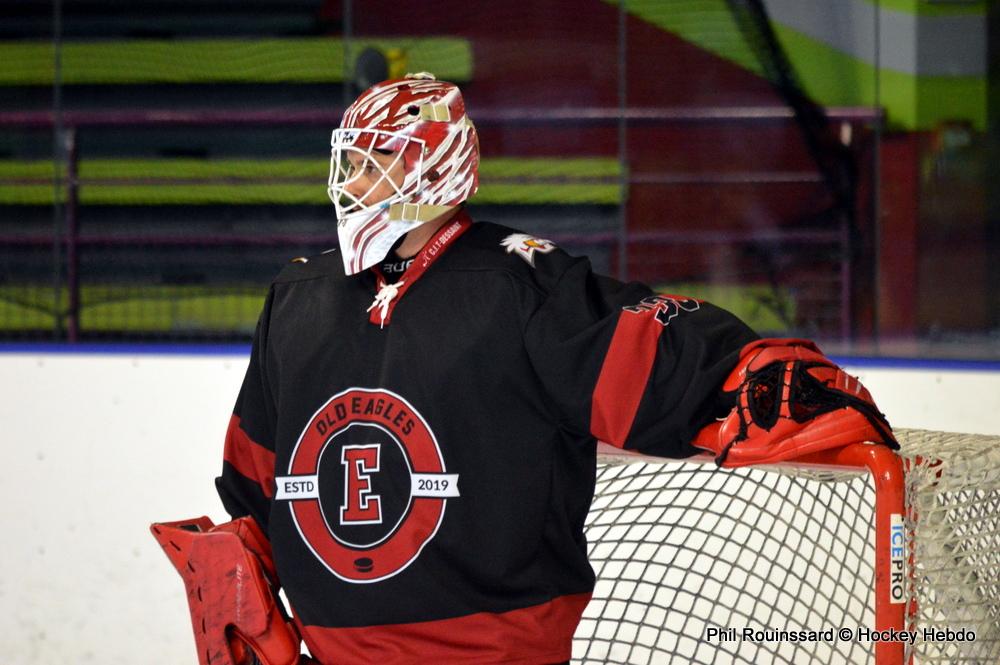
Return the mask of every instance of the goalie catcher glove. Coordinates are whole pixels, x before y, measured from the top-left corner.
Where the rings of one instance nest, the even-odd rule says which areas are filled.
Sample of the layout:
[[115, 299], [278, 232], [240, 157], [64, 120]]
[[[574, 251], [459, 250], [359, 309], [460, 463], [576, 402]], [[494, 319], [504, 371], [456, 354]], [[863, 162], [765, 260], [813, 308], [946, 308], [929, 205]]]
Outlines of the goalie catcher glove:
[[299, 636], [293, 624], [286, 619], [275, 594], [276, 575], [268, 541], [253, 518], [244, 517], [216, 526], [206, 517], [175, 522], [152, 524], [151, 531], [183, 579], [186, 588], [200, 665], [294, 665], [299, 663]]
[[813, 342], [797, 339], [762, 339], [747, 345], [741, 350], [738, 364], [723, 385], [723, 391], [735, 393], [736, 405], [726, 417], [705, 427], [696, 435], [693, 445], [714, 452], [718, 466], [733, 467], [787, 461], [806, 454], [866, 441], [884, 444], [897, 451], [899, 447], [884, 415], [877, 408], [870, 394], [856, 378], [846, 373], [823, 355]]

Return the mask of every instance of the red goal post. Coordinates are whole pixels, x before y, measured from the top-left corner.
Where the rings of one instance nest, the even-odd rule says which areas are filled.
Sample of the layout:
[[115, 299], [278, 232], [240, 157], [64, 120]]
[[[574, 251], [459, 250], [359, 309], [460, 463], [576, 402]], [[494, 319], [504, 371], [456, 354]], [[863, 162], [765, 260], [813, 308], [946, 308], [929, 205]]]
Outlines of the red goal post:
[[[591, 560], [599, 580], [574, 644], [574, 662], [646, 664], [665, 662], [724, 663], [869, 663], [899, 665], [906, 663], [1000, 662], [1000, 437], [898, 429], [902, 449], [898, 455], [884, 447], [860, 443], [837, 450], [810, 455], [786, 464], [735, 470], [717, 469], [707, 457], [679, 462], [646, 457], [601, 444], [595, 499], [587, 525]], [[935, 638], [950, 631], [975, 632], [975, 642]], [[742, 630], [754, 631], [746, 640]]]

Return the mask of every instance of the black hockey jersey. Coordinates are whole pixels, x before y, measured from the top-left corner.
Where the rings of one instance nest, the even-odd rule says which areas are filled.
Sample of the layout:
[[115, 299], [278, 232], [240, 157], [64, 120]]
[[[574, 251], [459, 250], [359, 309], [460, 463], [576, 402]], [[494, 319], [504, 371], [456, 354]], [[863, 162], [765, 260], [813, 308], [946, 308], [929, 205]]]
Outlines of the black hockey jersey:
[[548, 241], [489, 223], [473, 223], [463, 211], [444, 226], [394, 285], [387, 285], [377, 269], [346, 278], [337, 252], [289, 265], [271, 285], [255, 336], [249, 367], [227, 435], [223, 472], [217, 483], [224, 505], [233, 516], [252, 515], [270, 536], [281, 581], [310, 652], [324, 664], [553, 663], [570, 659], [571, 638], [595, 584], [582, 530], [594, 489], [596, 440], [673, 458], [693, 454], [688, 442], [699, 428], [733, 406], [718, 389], [737, 361], [739, 348], [757, 337], [735, 317], [709, 304], [680, 296], [654, 295], [645, 285], [622, 283], [594, 274], [587, 259], [571, 257]]

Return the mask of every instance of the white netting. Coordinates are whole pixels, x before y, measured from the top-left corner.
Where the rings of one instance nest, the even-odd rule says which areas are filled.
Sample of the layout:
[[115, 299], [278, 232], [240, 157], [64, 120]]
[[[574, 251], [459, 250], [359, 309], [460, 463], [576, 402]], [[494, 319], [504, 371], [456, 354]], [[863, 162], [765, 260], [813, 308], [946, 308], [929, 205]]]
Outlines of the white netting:
[[918, 642], [914, 650], [917, 663], [1000, 663], [1000, 438], [959, 434], [913, 431], [906, 434], [906, 452], [910, 462], [907, 474], [907, 503], [910, 513], [917, 576], [911, 596], [915, 597], [918, 610], [916, 620], [918, 629], [973, 629], [976, 633], [976, 642], [938, 641]]
[[[866, 472], [838, 473], [793, 469], [718, 470], [711, 464], [651, 463], [614, 457], [601, 459], [595, 498], [587, 524], [591, 561], [599, 580], [574, 642], [574, 663], [666, 664], [790, 663], [857, 664], [875, 662], [872, 642], [838, 638], [839, 628], [874, 627], [874, 488]], [[910, 593], [919, 607], [914, 628], [972, 628], [978, 637], [974, 643], [919, 640], [913, 650], [917, 663], [1000, 663], [1000, 437], [899, 430], [907, 466], [908, 528], [914, 560]], [[742, 640], [742, 630], [833, 631], [833, 640], [764, 639]], [[708, 634], [709, 627], [738, 630], [738, 634]]]

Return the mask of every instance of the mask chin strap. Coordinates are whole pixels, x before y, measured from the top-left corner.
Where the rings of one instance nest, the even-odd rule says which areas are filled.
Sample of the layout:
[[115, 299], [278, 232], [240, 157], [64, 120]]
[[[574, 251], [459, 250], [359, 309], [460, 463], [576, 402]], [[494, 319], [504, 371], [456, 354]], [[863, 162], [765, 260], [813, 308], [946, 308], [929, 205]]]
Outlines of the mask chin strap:
[[395, 203], [389, 206], [389, 221], [398, 221], [427, 222], [455, 208], [457, 206], [449, 206], [422, 204], [406, 203]]

